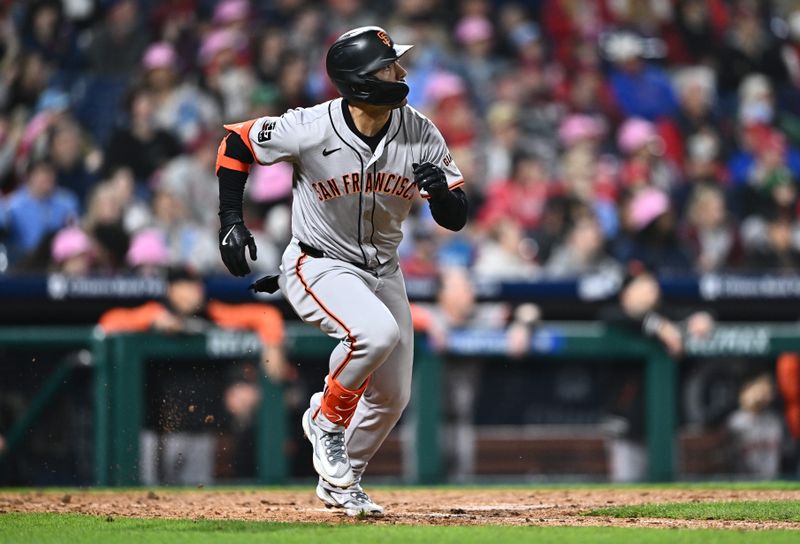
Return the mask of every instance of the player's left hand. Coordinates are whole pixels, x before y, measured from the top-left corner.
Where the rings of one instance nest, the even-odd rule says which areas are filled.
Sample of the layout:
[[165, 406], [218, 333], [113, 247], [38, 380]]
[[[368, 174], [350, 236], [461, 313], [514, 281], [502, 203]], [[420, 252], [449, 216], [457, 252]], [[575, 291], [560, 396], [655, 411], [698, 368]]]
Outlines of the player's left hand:
[[449, 189], [444, 171], [439, 167], [430, 162], [426, 162], [421, 164], [412, 163], [415, 183], [420, 191], [425, 190], [432, 199], [437, 199], [442, 197], [448, 193]]

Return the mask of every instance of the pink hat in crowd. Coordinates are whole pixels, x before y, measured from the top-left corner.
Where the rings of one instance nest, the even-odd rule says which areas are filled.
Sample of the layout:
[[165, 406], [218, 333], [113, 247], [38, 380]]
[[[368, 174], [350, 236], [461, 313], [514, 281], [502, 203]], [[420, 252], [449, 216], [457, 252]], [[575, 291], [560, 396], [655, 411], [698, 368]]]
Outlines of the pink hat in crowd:
[[447, 98], [464, 95], [467, 91], [462, 78], [452, 73], [439, 71], [432, 74], [426, 83], [423, 92], [426, 102], [432, 104], [437, 104]]
[[206, 38], [202, 42], [199, 53], [199, 58], [202, 64], [207, 64], [214, 59], [217, 54], [227, 49], [234, 48], [236, 44], [236, 38], [235, 33], [230, 30], [221, 29], [210, 32]]
[[88, 254], [92, 252], [92, 244], [90, 239], [84, 231], [78, 227], [66, 227], [58, 232], [52, 241], [51, 250], [52, 259], [57, 263], [61, 263], [73, 257], [83, 254]]
[[169, 253], [164, 240], [159, 231], [155, 229], [146, 229], [137, 233], [131, 241], [129, 249], [126, 256], [127, 263], [132, 267], [143, 266], [165, 266], [169, 264]]
[[225, 0], [217, 5], [213, 17], [213, 22], [216, 24], [227, 24], [232, 22], [247, 19], [249, 12], [249, 3], [245, 0]]
[[582, 140], [600, 137], [605, 133], [605, 126], [603, 122], [594, 116], [583, 114], [571, 114], [561, 124], [559, 130], [559, 136], [565, 146], [569, 147]]
[[666, 194], [660, 190], [652, 187], [648, 187], [643, 189], [636, 194], [629, 204], [629, 218], [634, 229], [638, 231], [644, 228], [654, 220], [669, 210], [669, 200]]
[[625, 153], [629, 154], [639, 150], [642, 146], [660, 141], [654, 124], [644, 119], [638, 118], [632, 118], [625, 121], [618, 131], [618, 147]]
[[158, 42], [149, 46], [145, 52], [141, 62], [146, 70], [151, 70], [161, 68], [171, 68], [175, 66], [177, 61], [177, 55], [172, 45], [167, 42]]
[[493, 34], [493, 29], [489, 20], [481, 16], [469, 16], [460, 20], [456, 27], [455, 31], [457, 39], [462, 43], [466, 44], [470, 44], [487, 40], [491, 38]]

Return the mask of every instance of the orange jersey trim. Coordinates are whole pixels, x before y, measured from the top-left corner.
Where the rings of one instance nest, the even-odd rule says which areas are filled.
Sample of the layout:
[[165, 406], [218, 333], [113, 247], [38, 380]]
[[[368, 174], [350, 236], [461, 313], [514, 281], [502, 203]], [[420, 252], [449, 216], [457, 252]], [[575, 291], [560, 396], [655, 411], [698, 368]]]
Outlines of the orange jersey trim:
[[249, 136], [250, 131], [257, 119], [253, 119], [251, 120], [239, 123], [223, 125], [226, 130], [239, 134], [239, 135], [244, 143], [250, 151], [256, 161], [260, 164], [252, 146], [252, 143]]
[[223, 167], [240, 172], [249, 173], [250, 165], [241, 161], [225, 155], [227, 148], [227, 135], [221, 142], [218, 148], [215, 169], [215, 174], [219, 175], [219, 169]]
[[269, 305], [256, 303], [246, 304], [229, 304], [213, 300], [208, 302], [207, 309], [209, 317], [219, 326], [223, 328], [230, 328], [252, 330], [257, 333], [263, 344], [268, 345], [279, 345], [283, 342], [284, 334], [284, 324], [283, 317], [277, 309]]
[[[447, 186], [450, 191], [451, 190], [462, 186], [465, 182], [463, 178], [456, 181], [452, 184]], [[424, 199], [428, 200], [430, 199], [430, 195], [422, 195], [420, 192], [420, 196]]]
[[350, 343], [350, 349], [347, 355], [340, 365], [336, 368], [331, 376], [334, 380], [339, 375], [346, 365], [352, 358], [356, 344], [356, 340], [349, 328], [343, 322], [343, 321], [333, 314], [313, 292], [306, 282], [302, 274], [301, 269], [303, 262], [308, 255], [302, 252], [296, 262], [295, 271], [304, 289], [324, 312], [340, 326], [345, 330], [348, 339]]
[[[280, 345], [284, 337], [284, 325], [283, 318], [279, 311], [274, 307], [262, 304], [227, 304], [216, 301], [209, 301], [207, 307], [208, 315], [215, 324], [222, 328], [232, 328], [252, 330], [256, 332], [261, 340], [266, 345]], [[130, 332], [141, 332], [149, 330], [160, 316], [168, 312], [166, 308], [159, 302], [150, 302], [136, 308], [117, 308], [109, 310], [102, 315], [99, 324], [105, 333]]]
[[159, 317], [167, 312], [166, 308], [158, 302], [150, 302], [135, 308], [116, 308], [108, 310], [100, 317], [99, 324], [103, 331], [107, 333], [128, 332], [141, 332], [146, 331], [152, 327], [154, 323]]

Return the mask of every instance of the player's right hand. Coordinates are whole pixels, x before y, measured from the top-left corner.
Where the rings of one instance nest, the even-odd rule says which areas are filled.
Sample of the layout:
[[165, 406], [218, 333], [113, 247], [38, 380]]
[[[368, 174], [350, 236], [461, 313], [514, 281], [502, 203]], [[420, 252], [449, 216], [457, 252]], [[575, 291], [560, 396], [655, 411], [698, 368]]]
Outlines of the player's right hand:
[[245, 226], [243, 222], [238, 222], [222, 227], [219, 232], [219, 246], [222, 259], [228, 270], [235, 276], [241, 277], [250, 273], [250, 268], [246, 259], [245, 252], [245, 248], [249, 249], [250, 258], [255, 261], [257, 258], [257, 251], [255, 241], [251, 233]]

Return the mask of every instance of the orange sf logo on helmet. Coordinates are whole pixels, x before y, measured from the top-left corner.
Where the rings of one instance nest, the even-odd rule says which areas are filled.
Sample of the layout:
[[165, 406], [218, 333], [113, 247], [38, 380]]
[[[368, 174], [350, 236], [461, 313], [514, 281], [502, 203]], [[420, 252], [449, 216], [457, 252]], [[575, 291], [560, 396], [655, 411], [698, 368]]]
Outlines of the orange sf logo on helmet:
[[389, 37], [385, 32], [381, 31], [380, 30], [377, 34], [378, 39], [382, 41], [386, 46], [391, 46], [391, 41]]

